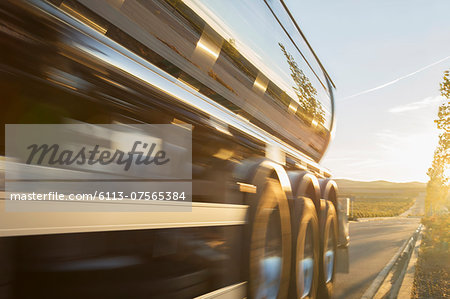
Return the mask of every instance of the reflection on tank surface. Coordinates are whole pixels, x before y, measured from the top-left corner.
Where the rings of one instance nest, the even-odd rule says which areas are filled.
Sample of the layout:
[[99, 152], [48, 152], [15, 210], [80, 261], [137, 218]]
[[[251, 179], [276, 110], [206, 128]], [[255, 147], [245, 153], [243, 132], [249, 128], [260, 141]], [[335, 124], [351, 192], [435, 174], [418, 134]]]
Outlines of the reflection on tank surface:
[[[196, 91], [209, 98], [243, 118], [291, 145], [302, 150], [316, 160], [319, 160], [330, 139], [331, 111], [329, 92], [324, 84], [325, 80], [311, 70], [308, 63], [279, 25], [266, 4], [249, 1], [226, 3], [228, 9], [219, 9], [226, 4], [219, 1], [185, 1], [165, 0], [108, 2], [104, 1], [96, 1], [50, 0], [59, 8], [152, 63]], [[285, 63], [287, 57], [281, 51], [278, 43], [282, 43], [285, 50], [295, 61], [305, 78], [304, 87], [299, 87], [289, 64]], [[245, 11], [253, 11], [254, 15], [250, 15]], [[297, 75], [298, 80], [303, 80], [301, 75]]]
[[317, 91], [315, 87], [311, 83], [309, 79], [299, 67], [292, 55], [288, 53], [286, 49], [282, 43], [279, 43], [280, 48], [285, 56], [289, 66], [291, 72], [291, 76], [296, 85], [292, 87], [294, 89], [299, 101], [299, 106], [302, 111], [301, 116], [306, 117], [310, 125], [316, 126], [317, 124], [324, 125], [325, 119], [325, 113], [323, 108], [320, 102], [316, 99]]

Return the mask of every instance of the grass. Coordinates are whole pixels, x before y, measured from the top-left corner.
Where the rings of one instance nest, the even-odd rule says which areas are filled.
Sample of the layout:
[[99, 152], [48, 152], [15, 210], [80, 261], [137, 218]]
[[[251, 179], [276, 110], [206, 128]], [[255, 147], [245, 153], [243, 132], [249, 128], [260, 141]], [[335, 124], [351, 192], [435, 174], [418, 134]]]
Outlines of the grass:
[[414, 197], [399, 197], [377, 198], [365, 197], [361, 198], [355, 197], [353, 204], [353, 218], [370, 217], [390, 217], [399, 215], [407, 210], [411, 207], [414, 202]]
[[[353, 198], [353, 217], [350, 217], [352, 221], [358, 218], [375, 217], [391, 217], [400, 215], [412, 206], [419, 192], [376, 192], [376, 190], [366, 190], [362, 191], [356, 191], [341, 193], [340, 196]], [[352, 216], [352, 210], [350, 205], [350, 216]]]
[[[382, 181], [363, 182], [346, 180], [336, 180], [339, 187], [339, 197], [344, 197], [353, 198], [353, 217], [350, 218], [354, 220], [358, 218], [373, 217], [390, 217], [397, 216], [408, 210], [414, 203], [415, 199], [424, 196], [426, 189], [426, 185], [421, 183], [414, 182], [408, 183], [397, 183]], [[350, 215], [351, 216], [351, 208]]]
[[450, 298], [450, 252], [449, 248], [450, 238], [450, 214], [440, 216], [424, 218], [422, 221], [426, 228], [424, 232], [419, 254], [419, 258], [417, 263], [413, 290], [411, 298]]

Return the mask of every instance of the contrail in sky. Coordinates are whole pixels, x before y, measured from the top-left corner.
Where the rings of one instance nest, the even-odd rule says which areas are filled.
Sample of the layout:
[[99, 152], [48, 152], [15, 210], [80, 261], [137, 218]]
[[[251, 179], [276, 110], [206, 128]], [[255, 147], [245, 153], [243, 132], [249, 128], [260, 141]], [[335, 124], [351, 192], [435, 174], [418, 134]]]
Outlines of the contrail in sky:
[[419, 69], [411, 73], [398, 78], [394, 80], [376, 87], [366, 90], [350, 96], [340, 99], [342, 100], [340, 101], [349, 99], [365, 94], [378, 90], [396, 83], [399, 81], [414, 75], [420, 72], [440, 63], [450, 58], [450, 56], [448, 56], [444, 58], [426, 66]]

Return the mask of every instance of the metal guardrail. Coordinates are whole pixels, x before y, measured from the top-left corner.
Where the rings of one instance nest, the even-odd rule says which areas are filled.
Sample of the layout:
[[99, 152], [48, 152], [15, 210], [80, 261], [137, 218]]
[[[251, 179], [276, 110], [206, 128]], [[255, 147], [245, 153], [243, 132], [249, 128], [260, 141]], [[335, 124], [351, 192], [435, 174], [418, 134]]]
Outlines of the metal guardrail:
[[[374, 298], [382, 285], [386, 278], [393, 269], [394, 265], [398, 264], [401, 260], [403, 266], [406, 263], [407, 266], [413, 250], [418, 237], [423, 227], [421, 223], [413, 234], [404, 243], [388, 263], [379, 273], [375, 279], [369, 287], [364, 293], [361, 299], [370, 299]], [[392, 285], [392, 287], [389, 293], [394, 290], [393, 288], [397, 285], [401, 285], [401, 281], [395, 281]], [[397, 279], [403, 279], [403, 275], [398, 275]]]

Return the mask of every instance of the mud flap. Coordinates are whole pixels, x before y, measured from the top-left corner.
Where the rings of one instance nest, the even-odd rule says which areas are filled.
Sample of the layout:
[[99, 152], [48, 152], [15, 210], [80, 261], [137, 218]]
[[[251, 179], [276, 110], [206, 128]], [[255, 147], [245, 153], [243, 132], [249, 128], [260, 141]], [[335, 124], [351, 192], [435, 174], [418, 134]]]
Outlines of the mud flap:
[[348, 247], [344, 247], [346, 248], [338, 248], [337, 251], [336, 272], [339, 273], [349, 273], [349, 256]]
[[338, 205], [338, 216], [339, 236], [337, 254], [337, 260], [336, 271], [339, 273], [349, 273], [349, 254], [348, 250], [349, 242], [349, 229], [348, 216], [349, 198], [339, 198], [337, 203]]

